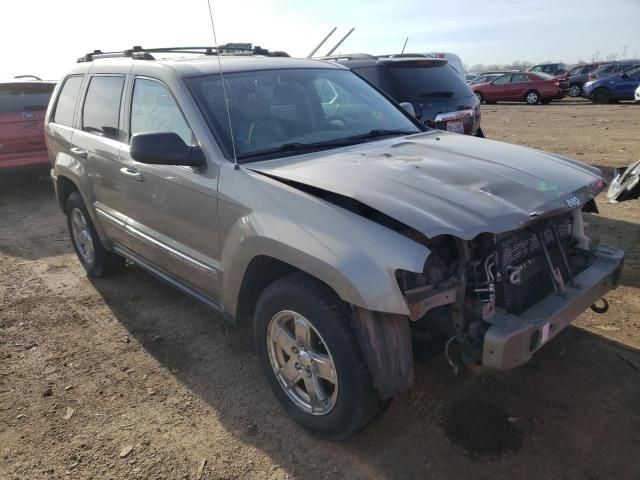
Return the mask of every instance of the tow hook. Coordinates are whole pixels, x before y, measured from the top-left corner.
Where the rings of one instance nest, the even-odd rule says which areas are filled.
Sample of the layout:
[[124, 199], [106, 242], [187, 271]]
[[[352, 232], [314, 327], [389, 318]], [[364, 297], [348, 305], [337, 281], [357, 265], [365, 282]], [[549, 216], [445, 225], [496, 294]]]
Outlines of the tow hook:
[[454, 335], [448, 339], [445, 345], [444, 351], [446, 360], [453, 369], [453, 374], [456, 375], [459, 373], [459, 367], [457, 363], [453, 359], [450, 354], [449, 350], [451, 345], [454, 341], [458, 341], [459, 343], [463, 343], [467, 337], [467, 333], [459, 333]]
[[602, 306], [598, 306], [596, 303], [592, 304], [590, 308], [594, 312], [599, 314], [603, 314], [607, 312], [609, 309], [609, 303], [605, 298], [601, 298]]

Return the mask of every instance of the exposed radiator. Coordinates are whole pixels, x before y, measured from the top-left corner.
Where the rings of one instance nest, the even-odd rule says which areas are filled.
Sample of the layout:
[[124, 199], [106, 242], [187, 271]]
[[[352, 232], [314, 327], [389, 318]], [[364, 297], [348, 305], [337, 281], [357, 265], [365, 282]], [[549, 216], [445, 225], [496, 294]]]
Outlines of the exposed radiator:
[[[554, 286], [545, 260], [543, 251], [533, 228], [528, 228], [517, 232], [498, 236], [495, 243], [496, 263], [497, 270], [500, 274], [500, 281], [496, 282], [496, 306], [503, 308], [509, 313], [520, 314], [554, 291]], [[559, 268], [564, 276], [566, 274], [559, 249], [552, 228], [552, 224], [556, 229], [565, 253], [567, 253], [571, 238], [572, 226], [570, 213], [542, 221], [548, 224], [540, 234], [551, 258], [553, 265]], [[519, 272], [519, 284], [513, 284], [510, 280], [510, 276], [516, 268]]]

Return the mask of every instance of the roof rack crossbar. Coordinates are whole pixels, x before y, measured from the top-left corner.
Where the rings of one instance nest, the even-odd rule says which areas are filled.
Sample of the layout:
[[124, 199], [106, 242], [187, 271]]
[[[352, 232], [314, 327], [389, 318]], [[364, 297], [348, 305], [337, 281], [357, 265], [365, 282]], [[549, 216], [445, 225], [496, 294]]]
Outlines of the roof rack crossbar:
[[254, 46], [250, 43], [228, 43], [223, 45], [215, 46], [166, 47], [154, 48], [144, 48], [141, 46], [134, 46], [133, 48], [120, 51], [104, 52], [100, 50], [95, 50], [78, 58], [77, 63], [89, 62], [95, 59], [112, 58], [121, 58], [126, 57], [145, 60], [154, 60], [155, 58], [151, 53], [187, 53], [192, 54], [215, 55], [219, 54], [224, 55], [236, 54], [237, 55], [258, 55], [278, 57], [288, 57], [288, 53], [281, 51], [270, 51], [259, 46]]

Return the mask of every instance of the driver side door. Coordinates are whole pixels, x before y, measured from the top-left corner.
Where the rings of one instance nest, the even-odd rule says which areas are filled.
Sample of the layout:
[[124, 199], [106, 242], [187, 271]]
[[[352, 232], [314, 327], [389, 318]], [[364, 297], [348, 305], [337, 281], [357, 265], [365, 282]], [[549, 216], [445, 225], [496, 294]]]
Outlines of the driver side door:
[[156, 79], [139, 76], [132, 79], [128, 104], [129, 142], [121, 149], [121, 160], [126, 168], [130, 206], [127, 227], [133, 252], [148, 264], [209, 298], [215, 300], [219, 298], [221, 281], [217, 207], [217, 165], [211, 164], [201, 168], [172, 165], [159, 165], [143, 164], [132, 159], [129, 146], [131, 136], [138, 133], [174, 132], [188, 145], [198, 145], [197, 141], [176, 99], [167, 85]]

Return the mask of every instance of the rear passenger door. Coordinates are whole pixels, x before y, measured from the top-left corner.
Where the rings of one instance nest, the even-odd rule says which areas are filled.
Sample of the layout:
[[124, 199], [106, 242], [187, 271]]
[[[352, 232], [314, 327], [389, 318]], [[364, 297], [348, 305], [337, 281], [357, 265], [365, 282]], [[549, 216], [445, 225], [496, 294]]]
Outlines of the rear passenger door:
[[[217, 172], [212, 168], [199, 169], [183, 166], [142, 164], [131, 158], [128, 144], [121, 150], [121, 160], [125, 163], [130, 176], [126, 179], [129, 203], [127, 229], [131, 237], [131, 247], [136, 255], [194, 289], [215, 300], [219, 294], [219, 275], [220, 261], [217, 222]], [[132, 85], [127, 116], [129, 120], [129, 137], [138, 133], [150, 133], [171, 132], [178, 134], [187, 145], [198, 145], [197, 140], [176, 99], [167, 85], [156, 79], [140, 76], [135, 78]]]
[[530, 87], [529, 83], [530, 80], [527, 74], [523, 73], [516, 73], [511, 76], [511, 80], [507, 87], [508, 91], [508, 95], [510, 100], [522, 100]]
[[121, 146], [120, 110], [126, 75], [122, 74], [95, 74], [90, 76], [79, 115], [78, 127], [74, 133], [72, 154], [80, 165], [86, 165], [83, 177], [89, 181], [88, 192], [93, 196], [89, 199], [95, 210], [98, 221], [109, 241], [128, 246], [128, 236], [125, 229], [128, 191], [128, 185], [122, 181], [121, 168], [119, 158]]

